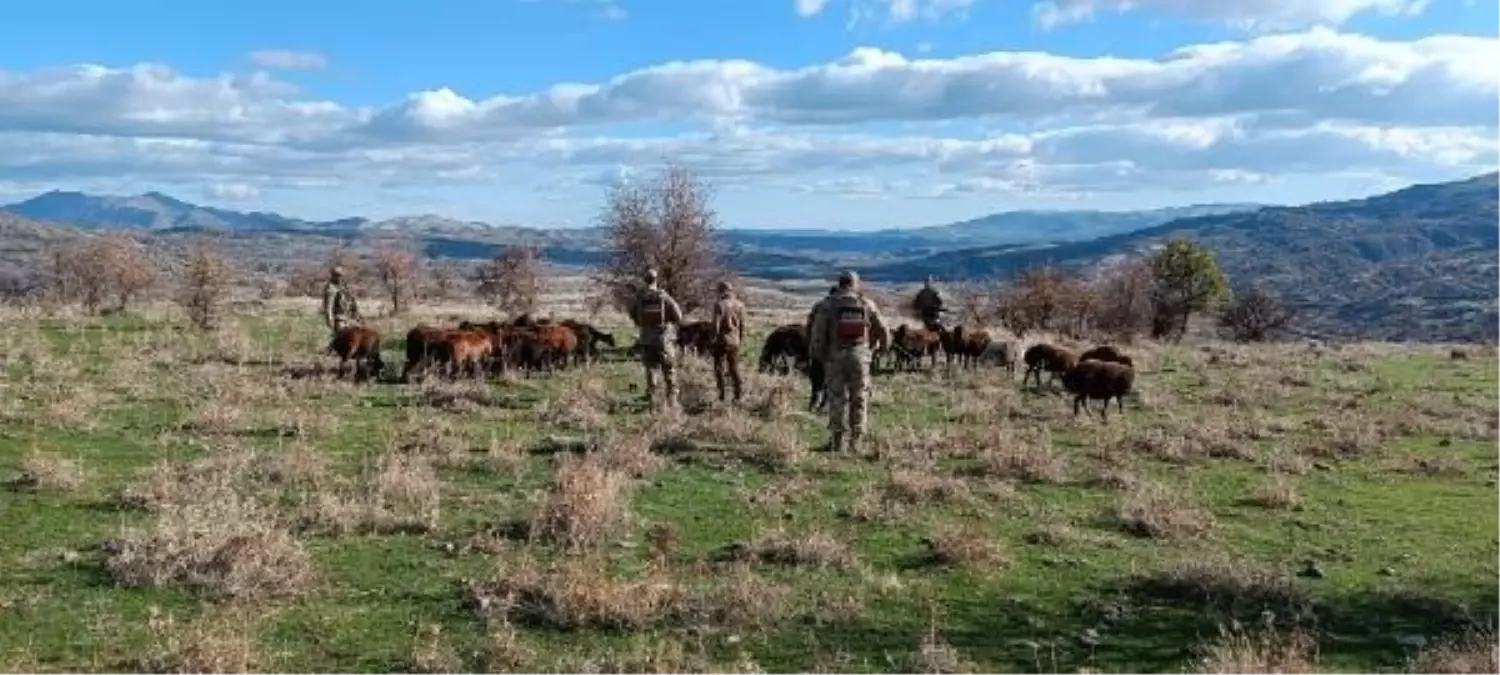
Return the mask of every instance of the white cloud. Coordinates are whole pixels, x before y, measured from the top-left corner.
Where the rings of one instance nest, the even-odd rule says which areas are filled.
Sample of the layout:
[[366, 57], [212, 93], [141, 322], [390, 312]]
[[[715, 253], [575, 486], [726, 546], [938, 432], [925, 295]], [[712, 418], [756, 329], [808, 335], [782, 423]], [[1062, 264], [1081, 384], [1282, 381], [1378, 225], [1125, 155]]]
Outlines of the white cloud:
[[[881, 19], [888, 25], [909, 22], [920, 18], [931, 21], [937, 21], [949, 16], [965, 16], [976, 0], [842, 0], [849, 4], [849, 26], [865, 21]], [[794, 0], [795, 12], [805, 18], [821, 14], [832, 4], [832, 0]]]
[[1422, 13], [1429, 0], [1048, 0], [1033, 5], [1033, 15], [1038, 24], [1045, 28], [1089, 20], [1101, 12], [1151, 11], [1254, 30], [1301, 28], [1316, 25], [1339, 25], [1362, 13], [1377, 13], [1391, 15]]
[[[784, 70], [744, 60], [671, 62], [594, 83], [560, 83], [542, 91], [475, 99], [441, 86], [381, 107], [356, 108], [300, 95], [297, 89], [266, 75], [193, 77], [158, 64], [119, 68], [89, 65], [0, 73], [0, 183], [72, 183], [129, 177], [202, 190], [217, 200], [252, 200], [272, 191], [340, 186], [444, 186], [463, 183], [512, 185], [511, 178], [592, 186], [629, 177], [635, 169], [674, 157], [723, 184], [871, 199], [886, 196], [953, 198], [984, 193], [1091, 194], [1142, 190], [1191, 190], [1272, 182], [1285, 175], [1343, 175], [1353, 170], [1402, 176], [1457, 175], [1490, 169], [1497, 163], [1495, 103], [1500, 91], [1500, 40], [1442, 35], [1404, 42], [1316, 30], [1185, 47], [1153, 59], [1079, 58], [1032, 52], [999, 52], [954, 58], [914, 59], [867, 47], [832, 62]], [[620, 124], [674, 128], [672, 132], [618, 134]]]
[[254, 186], [241, 183], [212, 183], [205, 188], [204, 193], [209, 199], [227, 201], [247, 201], [260, 196], [261, 190]]
[[316, 52], [287, 50], [259, 50], [252, 52], [248, 55], [250, 62], [260, 67], [287, 70], [321, 70], [327, 67], [328, 61], [325, 56]]

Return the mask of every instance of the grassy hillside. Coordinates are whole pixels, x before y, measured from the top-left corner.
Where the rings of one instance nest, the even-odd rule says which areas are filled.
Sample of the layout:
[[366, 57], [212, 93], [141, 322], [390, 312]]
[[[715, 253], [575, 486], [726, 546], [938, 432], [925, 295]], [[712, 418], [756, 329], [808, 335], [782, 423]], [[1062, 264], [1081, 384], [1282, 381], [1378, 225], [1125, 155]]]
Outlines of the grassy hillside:
[[989, 248], [955, 251], [867, 271], [867, 278], [890, 281], [919, 279], [930, 272], [952, 278], [1008, 277], [1034, 265], [1051, 264], [1067, 268], [1088, 268], [1108, 256], [1140, 254], [1169, 237], [1191, 237], [1213, 249], [1234, 283], [1263, 281], [1304, 310], [1301, 327], [1315, 333], [1395, 340], [1494, 340], [1497, 335], [1497, 257], [1500, 253], [1496, 173], [1464, 181], [1412, 187], [1367, 199], [1264, 209], [1256, 212], [1184, 219], [1123, 235], [1046, 248]]
[[[1331, 351], [1300, 347], [1138, 346], [1139, 390], [1108, 423], [1071, 415], [1065, 398], [1021, 389], [1004, 370], [879, 377], [872, 402], [873, 436], [860, 457], [821, 453], [823, 419], [801, 413], [806, 391], [799, 379], [754, 375], [745, 407], [713, 405], [707, 365], [689, 357], [682, 375], [687, 414], [650, 417], [641, 409], [639, 365], [622, 361], [496, 383], [346, 384], [316, 376], [323, 331], [305, 314], [267, 310], [207, 337], [183, 330], [170, 315], [93, 320], [4, 316], [0, 439], [0, 503], [9, 528], [0, 545], [1, 662], [6, 670], [563, 671], [1051, 671], [1423, 671], [1494, 667], [1493, 627], [1497, 586], [1495, 471], [1497, 361], [1493, 352], [1364, 344]], [[378, 322], [389, 337], [428, 316]], [[399, 360], [400, 340], [386, 338], [387, 361]]]

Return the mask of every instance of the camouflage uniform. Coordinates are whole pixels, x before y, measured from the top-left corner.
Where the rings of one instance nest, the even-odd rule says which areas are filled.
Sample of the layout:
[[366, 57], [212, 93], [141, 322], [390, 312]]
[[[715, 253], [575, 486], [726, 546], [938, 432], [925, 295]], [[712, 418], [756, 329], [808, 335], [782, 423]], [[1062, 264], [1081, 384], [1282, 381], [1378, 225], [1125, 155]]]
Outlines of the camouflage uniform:
[[334, 268], [330, 274], [330, 279], [324, 289], [322, 309], [326, 324], [332, 333], [336, 334], [351, 323], [359, 319], [360, 315], [356, 299], [345, 287], [342, 282], [342, 268]]
[[646, 287], [639, 291], [629, 313], [632, 320], [640, 332], [641, 360], [645, 370], [647, 405], [654, 408], [655, 398], [655, 371], [660, 368], [665, 388], [667, 406], [675, 406], [677, 402], [677, 391], [675, 377], [675, 328], [682, 320], [682, 312], [677, 302], [667, 293], [658, 287], [656, 273], [649, 270], [645, 277]]
[[922, 322], [929, 328], [940, 325], [940, 315], [942, 311], [942, 299], [938, 291], [932, 285], [934, 277], [928, 276], [925, 281], [922, 289], [918, 291], [913, 303]]
[[711, 324], [714, 332], [714, 340], [711, 350], [713, 358], [715, 378], [720, 402], [726, 399], [725, 375], [731, 380], [735, 403], [742, 400], [742, 383], [739, 367], [739, 353], [744, 340], [743, 334], [746, 315], [746, 306], [732, 294], [732, 289], [727, 282], [721, 282], [718, 287], [720, 298], [713, 307]]
[[[804, 325], [804, 334], [808, 340], [808, 369], [807, 374], [811, 381], [811, 388], [809, 404], [809, 410], [821, 410], [826, 404], [826, 374], [823, 358], [811, 350], [810, 341], [815, 317], [821, 304], [821, 300], [807, 314]], [[838, 285], [829, 287], [827, 296], [832, 297], [838, 290]]]
[[814, 311], [813, 328], [809, 335], [811, 354], [825, 362], [829, 405], [830, 450], [839, 451], [847, 434], [849, 452], [857, 451], [859, 441], [865, 430], [868, 412], [870, 351], [870, 342], [886, 340], [887, 329], [876, 305], [857, 291], [858, 277], [853, 271], [841, 274], [838, 291], [820, 302]]

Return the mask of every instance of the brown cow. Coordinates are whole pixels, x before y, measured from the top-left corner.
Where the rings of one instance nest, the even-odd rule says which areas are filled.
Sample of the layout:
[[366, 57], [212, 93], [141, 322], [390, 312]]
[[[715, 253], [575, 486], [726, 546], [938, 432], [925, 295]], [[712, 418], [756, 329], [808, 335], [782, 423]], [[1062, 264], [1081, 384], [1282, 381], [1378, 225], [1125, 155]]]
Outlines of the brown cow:
[[1103, 361], [1119, 363], [1133, 367], [1133, 360], [1128, 356], [1123, 353], [1116, 347], [1112, 345], [1097, 346], [1082, 353], [1079, 357], [1078, 361]]
[[603, 344], [612, 349], [616, 346], [614, 336], [590, 324], [572, 319], [565, 319], [557, 323], [572, 330], [577, 338], [577, 347], [574, 353], [575, 364], [587, 364], [598, 358], [600, 353], [599, 345]]
[[1027, 367], [1023, 376], [1022, 387], [1034, 373], [1038, 389], [1042, 386], [1040, 375], [1043, 370], [1049, 373], [1048, 384], [1052, 383], [1054, 379], [1066, 372], [1078, 362], [1078, 355], [1070, 350], [1065, 348], [1045, 343], [1041, 343], [1030, 346], [1024, 353], [1023, 360]]
[[372, 373], [377, 375], [385, 368], [380, 352], [380, 335], [376, 330], [358, 325], [345, 327], [334, 333], [327, 350], [340, 358], [337, 374], [341, 376], [353, 360], [353, 369], [349, 374], [359, 380], [369, 377]]
[[451, 360], [451, 351], [445, 339], [448, 329], [423, 324], [413, 328], [406, 334], [405, 347], [406, 360], [401, 378], [402, 382], [410, 382], [413, 375], [420, 370], [424, 370], [434, 362], [446, 362]]
[[982, 329], [966, 330], [960, 325], [952, 329], [946, 348], [949, 350], [949, 363], [951, 364], [953, 357], [958, 357], [960, 368], [975, 368], [991, 342], [990, 334]]
[[1073, 408], [1074, 416], [1078, 414], [1080, 406], [1088, 408], [1088, 400], [1104, 400], [1104, 405], [1100, 415], [1106, 422], [1108, 405], [1111, 398], [1116, 400], [1119, 412], [1123, 415], [1123, 397], [1129, 393], [1133, 384], [1134, 372], [1130, 366], [1117, 362], [1097, 360], [1086, 360], [1078, 362], [1062, 375], [1063, 387], [1074, 395]]
[[447, 331], [443, 337], [447, 344], [446, 352], [449, 356], [448, 371], [451, 378], [465, 372], [476, 378], [483, 377], [486, 364], [492, 351], [492, 335], [484, 330], [471, 329]]
[[923, 356], [929, 357], [931, 368], [936, 366], [937, 354], [943, 343], [945, 334], [925, 328], [912, 329], [905, 324], [898, 326], [892, 337], [892, 350], [895, 354], [895, 360], [898, 368], [903, 365], [909, 368], [915, 367]]

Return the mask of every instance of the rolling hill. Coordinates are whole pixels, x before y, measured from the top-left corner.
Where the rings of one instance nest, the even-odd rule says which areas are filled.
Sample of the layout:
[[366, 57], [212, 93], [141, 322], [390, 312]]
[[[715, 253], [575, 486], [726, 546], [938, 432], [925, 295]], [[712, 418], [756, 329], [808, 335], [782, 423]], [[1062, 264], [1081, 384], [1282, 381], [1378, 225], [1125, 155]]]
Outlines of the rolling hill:
[[1497, 174], [1491, 173], [1460, 181], [1415, 186], [1368, 198], [1181, 219], [1154, 227], [1088, 241], [1036, 247], [984, 247], [951, 251], [865, 270], [871, 280], [894, 282], [912, 281], [932, 272], [947, 278], [1008, 278], [1031, 266], [1045, 264], [1074, 269], [1087, 268], [1110, 256], [1136, 256], [1171, 237], [1191, 237], [1214, 249], [1232, 282], [1239, 285], [1261, 280], [1304, 311], [1302, 322], [1310, 332], [1398, 340], [1495, 339], [1497, 331], [1497, 257], [1500, 253], [1500, 228], [1497, 224]]

